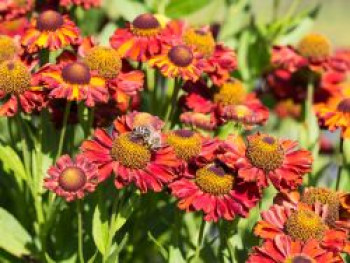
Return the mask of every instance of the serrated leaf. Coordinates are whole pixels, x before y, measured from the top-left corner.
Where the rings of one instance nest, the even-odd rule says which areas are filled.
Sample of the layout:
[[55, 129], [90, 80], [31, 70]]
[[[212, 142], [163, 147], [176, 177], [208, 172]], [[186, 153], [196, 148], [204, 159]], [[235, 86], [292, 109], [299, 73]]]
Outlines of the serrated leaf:
[[96, 205], [93, 216], [93, 221], [92, 228], [93, 239], [96, 246], [103, 256], [106, 252], [106, 247], [108, 240], [108, 221], [101, 211], [100, 205]]
[[0, 207], [0, 224], [1, 234], [0, 243], [0, 247], [9, 253], [18, 257], [25, 255], [30, 254], [29, 246], [30, 246], [32, 242], [31, 237], [28, 233], [12, 214], [11, 214], [4, 209]]
[[168, 4], [165, 9], [165, 13], [168, 17], [175, 18], [179, 18], [189, 14], [193, 13], [198, 10], [199, 10], [211, 2], [210, 0], [170, 0]]

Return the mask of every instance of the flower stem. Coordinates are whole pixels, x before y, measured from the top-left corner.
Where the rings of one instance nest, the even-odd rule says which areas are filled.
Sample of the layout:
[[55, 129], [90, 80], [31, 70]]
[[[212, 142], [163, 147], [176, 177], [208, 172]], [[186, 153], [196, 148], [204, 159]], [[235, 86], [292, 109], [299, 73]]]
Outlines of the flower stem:
[[174, 115], [176, 111], [176, 107], [179, 91], [180, 93], [181, 84], [181, 80], [177, 78], [176, 78], [174, 82], [174, 87], [173, 92], [171, 98], [171, 102], [170, 107], [168, 107], [167, 113], [165, 118], [166, 128], [169, 129], [173, 126], [175, 117]]
[[344, 149], [344, 139], [341, 134], [340, 137], [339, 152], [342, 157], [342, 160], [340, 164], [339, 165], [337, 174], [336, 185], [336, 190], [339, 190], [341, 175], [345, 162]]
[[204, 235], [205, 231], [206, 221], [202, 219], [202, 220], [199, 231], [198, 237], [197, 244], [195, 252], [194, 261], [192, 262], [198, 262], [200, 257], [200, 253], [202, 246]]
[[60, 136], [58, 149], [55, 160], [57, 160], [60, 156], [62, 154], [64, 138], [65, 136], [67, 125], [69, 113], [70, 112], [71, 102], [69, 101], [67, 101], [65, 108], [65, 110], [63, 120], [63, 124]]
[[79, 261], [80, 263], [84, 263], [83, 245], [83, 230], [82, 213], [82, 205], [80, 200], [77, 200], [77, 208], [78, 226], [78, 255]]

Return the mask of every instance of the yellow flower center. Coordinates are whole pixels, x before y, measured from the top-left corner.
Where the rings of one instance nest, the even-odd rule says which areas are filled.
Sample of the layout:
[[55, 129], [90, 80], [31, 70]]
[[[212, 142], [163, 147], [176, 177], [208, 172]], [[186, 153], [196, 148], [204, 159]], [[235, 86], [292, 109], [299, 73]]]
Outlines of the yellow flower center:
[[31, 81], [31, 77], [30, 73], [27, 68], [22, 62], [18, 61], [6, 61], [0, 64], [0, 90], [1, 90], [7, 93], [15, 93], [19, 94], [29, 89]]
[[343, 113], [350, 113], [350, 98], [346, 98], [342, 100], [341, 100], [337, 106], [337, 110]]
[[141, 14], [134, 19], [131, 25], [131, 31], [132, 31], [134, 35], [148, 37], [157, 35], [160, 32], [161, 28], [159, 21], [151, 14]]
[[311, 187], [302, 195], [301, 200], [303, 202], [309, 205], [313, 205], [317, 202], [318, 202], [324, 205], [328, 205], [328, 209], [326, 217], [326, 223], [331, 226], [334, 226], [335, 223], [339, 218], [340, 201], [339, 196], [337, 193], [325, 188], [315, 188]]
[[48, 10], [41, 13], [37, 19], [36, 26], [36, 28], [40, 31], [54, 31], [61, 27], [64, 23], [64, 21], [62, 15], [57, 12], [52, 10]]
[[13, 40], [9, 37], [4, 35], [0, 35], [0, 63], [6, 61], [4, 60], [8, 60], [13, 59], [17, 51], [17, 48]]
[[293, 239], [302, 241], [304, 242], [310, 239], [315, 239], [321, 241], [324, 236], [327, 226], [323, 223], [321, 218], [313, 212], [305, 209], [300, 209], [293, 212], [287, 220], [286, 225], [286, 231]]
[[124, 166], [133, 169], [144, 169], [151, 160], [151, 153], [149, 149], [140, 141], [134, 140], [130, 137], [130, 133], [124, 133], [117, 137], [113, 142], [113, 146], [111, 152], [112, 157], [117, 161], [118, 161]]
[[298, 255], [297, 255], [290, 257], [283, 262], [285, 263], [316, 263], [316, 261], [308, 256], [306, 255], [300, 254]]
[[299, 42], [297, 49], [300, 54], [304, 57], [319, 60], [317, 59], [323, 59], [329, 57], [331, 53], [331, 45], [327, 38], [322, 35], [318, 34], [310, 34], [306, 36]]
[[171, 62], [175, 65], [179, 67], [186, 67], [190, 65], [192, 63], [193, 59], [193, 54], [191, 50], [188, 46], [183, 45], [179, 45], [171, 48], [168, 53], [168, 56]]
[[284, 159], [284, 152], [282, 147], [277, 139], [271, 136], [258, 133], [249, 137], [248, 144], [246, 152], [246, 156], [255, 167], [262, 169], [266, 172], [272, 171], [282, 166]]
[[97, 70], [100, 75], [105, 78], [111, 79], [117, 76], [121, 69], [122, 65], [121, 59], [117, 51], [111, 48], [105, 47], [95, 47], [89, 51], [85, 58], [85, 62], [89, 68], [93, 70]]
[[87, 181], [87, 179], [85, 173], [79, 168], [73, 167], [69, 167], [64, 170], [60, 175], [58, 179], [58, 182], [61, 188], [62, 188], [66, 191], [70, 192], [74, 192], [84, 187]]
[[231, 174], [227, 174], [222, 167], [213, 165], [212, 166], [208, 166], [200, 169], [196, 172], [195, 181], [197, 185], [203, 192], [218, 196], [228, 194], [232, 190], [234, 182], [234, 178]]
[[168, 144], [172, 146], [173, 147], [177, 157], [180, 159], [187, 161], [191, 158], [199, 154], [201, 150], [201, 140], [199, 136], [191, 131], [187, 130], [180, 130], [170, 133], [167, 139]]
[[61, 74], [64, 81], [71, 84], [85, 85], [90, 83], [91, 76], [90, 71], [90, 70], [86, 64], [79, 62], [73, 62], [63, 67]]
[[246, 96], [246, 91], [241, 81], [235, 80], [236, 81], [227, 82], [220, 87], [219, 92], [214, 95], [214, 102], [216, 103], [220, 103], [226, 106], [231, 105], [235, 105], [239, 104], [243, 102]]
[[183, 38], [185, 43], [189, 45], [194, 45], [198, 51], [206, 57], [210, 57], [213, 54], [215, 46], [215, 41], [211, 32], [210, 31], [206, 31], [199, 29], [195, 30], [197, 29], [189, 28], [184, 34]]

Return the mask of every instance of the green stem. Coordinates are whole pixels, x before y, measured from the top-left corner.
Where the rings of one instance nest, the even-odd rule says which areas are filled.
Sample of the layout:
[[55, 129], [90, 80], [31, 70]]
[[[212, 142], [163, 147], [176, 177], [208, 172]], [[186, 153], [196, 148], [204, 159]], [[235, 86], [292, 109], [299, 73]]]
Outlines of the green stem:
[[80, 200], [77, 200], [77, 207], [78, 225], [78, 255], [79, 261], [80, 263], [84, 263], [85, 261], [84, 262], [83, 244], [83, 228], [82, 209], [82, 205]]
[[91, 108], [89, 112], [88, 119], [87, 129], [86, 132], [86, 138], [90, 136], [92, 134], [93, 130], [94, 116], [95, 112], [95, 108]]
[[175, 79], [174, 84], [174, 89], [171, 98], [171, 103], [169, 107], [168, 108], [167, 113], [165, 118], [166, 128], [169, 129], [172, 127], [175, 117], [174, 115], [176, 111], [177, 102], [179, 93], [181, 88], [181, 80], [179, 79]]
[[196, 250], [195, 249], [194, 263], [197, 263], [199, 261], [200, 257], [200, 253], [202, 246], [204, 235], [205, 231], [206, 221], [202, 219], [199, 231], [197, 243]]
[[344, 149], [344, 139], [341, 134], [340, 136], [339, 152], [342, 158], [342, 160], [340, 164], [339, 165], [337, 175], [336, 184], [336, 188], [337, 192], [339, 190], [341, 175], [345, 162]]
[[65, 110], [63, 120], [63, 124], [60, 136], [58, 149], [55, 160], [57, 160], [60, 156], [62, 154], [63, 146], [64, 139], [66, 131], [68, 119], [71, 105], [71, 102], [69, 101], [67, 101], [65, 108]]

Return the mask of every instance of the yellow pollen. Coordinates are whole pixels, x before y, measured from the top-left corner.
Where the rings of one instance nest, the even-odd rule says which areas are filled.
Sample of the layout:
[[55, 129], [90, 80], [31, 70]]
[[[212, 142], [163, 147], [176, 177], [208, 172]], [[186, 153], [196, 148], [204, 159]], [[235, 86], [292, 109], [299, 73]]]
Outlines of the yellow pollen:
[[193, 157], [199, 154], [201, 150], [201, 140], [198, 134], [196, 134], [190, 131], [182, 130], [181, 130], [170, 133], [167, 139], [168, 144], [173, 147], [174, 150], [177, 157], [180, 159], [187, 161]]
[[22, 93], [30, 88], [31, 78], [30, 73], [27, 68], [22, 62], [18, 61], [6, 61], [0, 64], [0, 90], [4, 91], [7, 93], [15, 93], [19, 94]]
[[320, 34], [314, 34], [309, 34], [302, 39], [299, 43], [297, 47], [298, 52], [304, 57], [317, 60], [324, 59], [330, 56], [331, 52], [331, 45], [328, 39], [324, 36]]
[[65, 191], [72, 192], [76, 191], [82, 188], [86, 183], [87, 179], [85, 173], [79, 168], [73, 167], [69, 167], [71, 168], [66, 168], [60, 175], [58, 180], [59, 184]]
[[326, 223], [330, 226], [334, 226], [336, 221], [339, 220], [340, 201], [340, 197], [337, 193], [325, 188], [319, 188], [309, 187], [304, 193], [301, 198], [301, 201], [309, 205], [313, 205], [317, 202], [318, 202], [324, 205], [328, 205], [328, 209], [326, 217]]
[[9, 37], [4, 35], [0, 35], [0, 63], [4, 62], [5, 60], [9, 60], [13, 59], [17, 51], [17, 48], [13, 40]]
[[91, 70], [97, 70], [100, 75], [105, 78], [110, 79], [115, 78], [121, 70], [122, 64], [121, 59], [117, 51], [111, 48], [105, 47], [95, 47], [91, 50], [90, 50], [85, 58], [85, 62]]
[[302, 241], [304, 242], [310, 239], [315, 239], [319, 241], [323, 239], [327, 226], [323, 223], [321, 218], [313, 212], [305, 209], [300, 209], [293, 212], [287, 220], [286, 225], [286, 231], [293, 239]]
[[189, 28], [184, 34], [183, 38], [185, 43], [189, 45], [194, 45], [198, 52], [199, 52], [205, 56], [205, 57], [209, 57], [213, 54], [215, 46], [215, 41], [211, 32], [198, 29], [197, 30], [192, 28]]
[[159, 22], [156, 17], [151, 14], [141, 14], [135, 18], [131, 24], [131, 31], [132, 31], [134, 35], [139, 36], [145, 37], [149, 37], [158, 35], [161, 30], [161, 27]]
[[124, 166], [133, 169], [144, 169], [151, 160], [151, 152], [142, 143], [135, 141], [135, 142], [130, 139], [130, 133], [124, 133], [117, 137], [113, 142], [111, 153], [112, 156], [115, 160], [120, 162]]
[[284, 151], [277, 138], [268, 135], [262, 134], [256, 133], [258, 134], [253, 135], [248, 138], [248, 144], [246, 152], [246, 156], [255, 167], [262, 169], [266, 172], [272, 171], [282, 166], [284, 159]]
[[231, 174], [226, 174], [224, 170], [220, 167], [213, 166], [209, 166], [199, 169], [196, 173], [195, 182], [200, 189], [204, 192], [217, 196], [228, 194], [232, 190], [234, 182], [234, 178]]
[[221, 104], [226, 106], [231, 105], [235, 105], [239, 104], [243, 102], [246, 96], [246, 91], [241, 81], [235, 80], [236, 81], [227, 82], [220, 87], [219, 92], [214, 95], [214, 102], [217, 103], [221, 103]]

